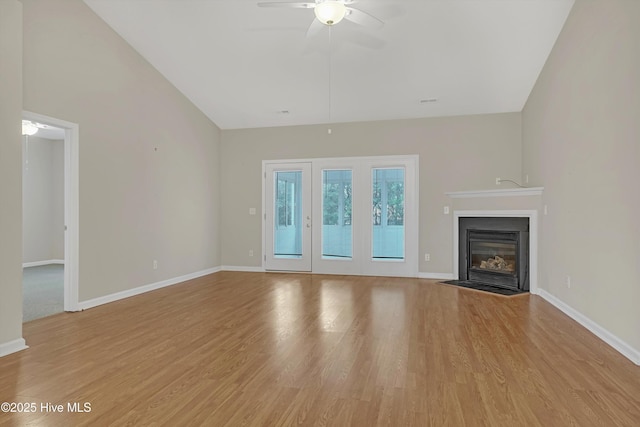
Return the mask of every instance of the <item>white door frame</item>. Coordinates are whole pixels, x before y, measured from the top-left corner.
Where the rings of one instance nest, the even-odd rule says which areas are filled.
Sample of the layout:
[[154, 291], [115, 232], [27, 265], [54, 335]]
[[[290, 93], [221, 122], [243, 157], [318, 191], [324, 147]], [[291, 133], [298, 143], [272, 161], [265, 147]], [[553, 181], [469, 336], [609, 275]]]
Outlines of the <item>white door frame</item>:
[[[311, 258], [312, 250], [311, 246], [312, 238], [312, 213], [311, 209], [312, 203], [311, 198], [312, 166], [311, 162], [286, 162], [269, 162], [263, 163], [263, 219], [263, 232], [265, 244], [263, 246], [263, 269], [271, 271], [286, 271], [311, 272], [312, 264]], [[274, 203], [275, 189], [274, 172], [301, 171], [301, 192], [299, 201], [302, 205], [299, 221], [301, 235], [301, 257], [276, 257], [274, 253], [274, 245], [276, 238], [277, 229], [274, 225], [276, 216]], [[266, 224], [271, 224], [270, 228]]]
[[64, 209], [65, 227], [64, 242], [65, 248], [64, 263], [64, 311], [79, 311], [79, 285], [78, 281], [79, 263], [79, 128], [78, 124], [28, 111], [23, 111], [22, 118], [28, 120], [64, 129], [65, 133], [64, 152]]
[[[333, 165], [337, 167], [348, 164], [357, 164], [369, 167], [378, 167], [406, 166], [411, 165], [412, 173], [405, 175], [406, 188], [411, 189], [413, 200], [405, 207], [406, 223], [415, 225], [415, 234], [405, 233], [405, 258], [404, 262], [392, 261], [379, 261], [369, 262], [369, 267], [365, 268], [369, 273], [362, 273], [366, 261], [352, 263], [361, 271], [357, 274], [388, 276], [395, 276], [418, 277], [418, 250], [419, 220], [418, 216], [419, 206], [419, 155], [392, 155], [386, 156], [349, 157], [278, 160], [262, 160], [263, 181], [262, 204], [263, 210], [262, 233], [263, 253], [262, 266], [265, 271], [265, 259], [267, 251], [266, 234], [266, 197], [270, 196], [266, 189], [266, 167], [270, 164], [305, 163], [310, 163], [312, 167], [311, 175], [314, 179], [318, 177], [316, 170], [319, 165]], [[328, 271], [323, 268], [318, 269], [318, 264], [312, 262], [311, 273], [336, 274], [354, 274], [344, 270], [332, 272]], [[312, 208], [316, 221], [321, 221], [315, 204]], [[371, 243], [354, 241], [354, 252], [357, 245], [365, 244], [370, 247]], [[359, 207], [354, 202], [353, 209], [368, 209], [368, 207]], [[370, 203], [370, 196], [362, 198], [365, 203]], [[401, 264], [405, 264], [408, 274], [402, 271]], [[318, 232], [314, 226], [314, 243]], [[314, 250], [312, 254], [312, 260], [317, 257]], [[314, 195], [313, 199], [317, 202], [318, 196]]]

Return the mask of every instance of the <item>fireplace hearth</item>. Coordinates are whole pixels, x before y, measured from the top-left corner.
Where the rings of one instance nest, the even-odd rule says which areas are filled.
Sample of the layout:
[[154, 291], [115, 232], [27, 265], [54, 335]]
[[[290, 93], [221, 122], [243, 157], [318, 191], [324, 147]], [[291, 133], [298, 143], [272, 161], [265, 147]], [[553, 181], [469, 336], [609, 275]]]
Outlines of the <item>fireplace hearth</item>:
[[521, 217], [461, 217], [459, 221], [459, 280], [466, 280], [499, 287], [523, 291], [529, 291], [529, 219]]

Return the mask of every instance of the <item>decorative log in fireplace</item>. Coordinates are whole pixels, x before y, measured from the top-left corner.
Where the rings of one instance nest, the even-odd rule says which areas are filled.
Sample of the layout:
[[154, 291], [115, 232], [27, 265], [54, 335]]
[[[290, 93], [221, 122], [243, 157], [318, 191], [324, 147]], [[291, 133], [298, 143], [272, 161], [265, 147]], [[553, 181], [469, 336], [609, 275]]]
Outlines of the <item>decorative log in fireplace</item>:
[[461, 217], [459, 221], [459, 280], [468, 280], [505, 288], [523, 290], [529, 290], [529, 271], [528, 267], [529, 251], [529, 219], [520, 217]]

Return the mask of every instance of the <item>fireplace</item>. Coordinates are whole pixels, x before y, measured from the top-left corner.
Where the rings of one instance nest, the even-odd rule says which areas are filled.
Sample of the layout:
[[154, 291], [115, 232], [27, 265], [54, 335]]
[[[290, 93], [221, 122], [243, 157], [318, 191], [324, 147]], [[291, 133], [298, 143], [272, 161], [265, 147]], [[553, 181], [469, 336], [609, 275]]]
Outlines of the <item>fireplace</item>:
[[499, 287], [524, 291], [529, 291], [529, 218], [517, 217], [460, 217], [459, 222], [459, 279], [482, 283]]

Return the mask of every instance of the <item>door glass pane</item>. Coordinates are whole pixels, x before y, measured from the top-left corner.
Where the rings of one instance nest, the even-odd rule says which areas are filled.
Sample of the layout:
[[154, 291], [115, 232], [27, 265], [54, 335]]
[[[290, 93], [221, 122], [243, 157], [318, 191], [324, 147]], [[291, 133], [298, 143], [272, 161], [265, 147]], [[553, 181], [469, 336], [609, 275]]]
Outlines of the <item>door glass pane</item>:
[[274, 217], [275, 221], [274, 228], [274, 256], [284, 258], [302, 258], [302, 171], [279, 171], [275, 173], [275, 210]]
[[322, 210], [322, 257], [352, 258], [352, 170], [323, 170], [322, 177], [323, 181]]
[[404, 168], [385, 169], [379, 168], [374, 168], [372, 178], [372, 223], [373, 227], [372, 238], [372, 255], [374, 259], [404, 259], [405, 233], [404, 220], [405, 174]]

